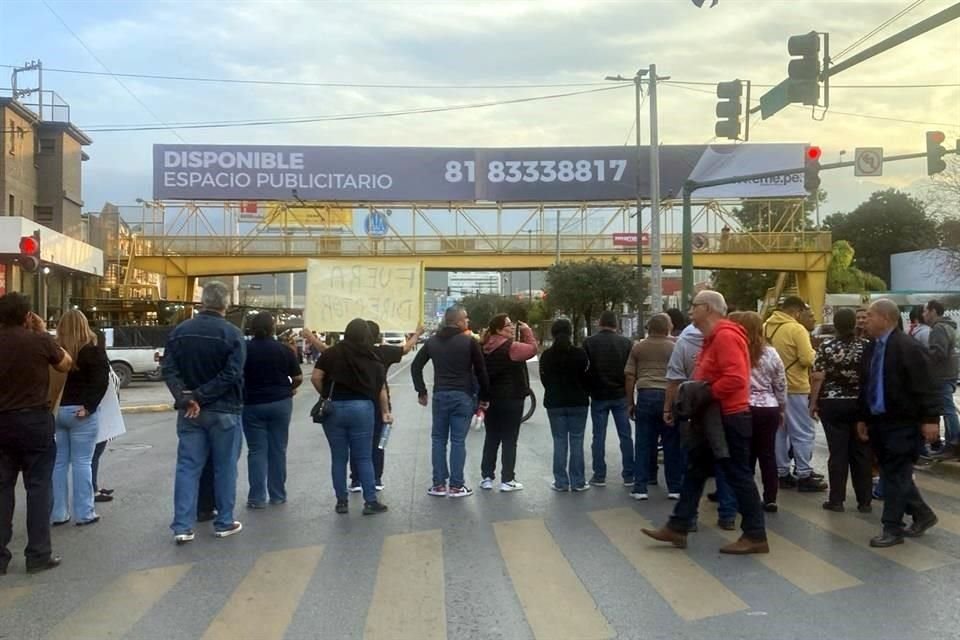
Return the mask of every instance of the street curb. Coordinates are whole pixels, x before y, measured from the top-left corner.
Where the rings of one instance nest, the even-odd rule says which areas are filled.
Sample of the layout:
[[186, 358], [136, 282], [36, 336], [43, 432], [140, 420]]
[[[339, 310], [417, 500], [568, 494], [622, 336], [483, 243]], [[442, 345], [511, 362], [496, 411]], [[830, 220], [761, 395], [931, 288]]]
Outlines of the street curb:
[[173, 406], [168, 403], [166, 404], [136, 405], [133, 406], [121, 407], [121, 414], [127, 414], [161, 413], [162, 412], [173, 411]]

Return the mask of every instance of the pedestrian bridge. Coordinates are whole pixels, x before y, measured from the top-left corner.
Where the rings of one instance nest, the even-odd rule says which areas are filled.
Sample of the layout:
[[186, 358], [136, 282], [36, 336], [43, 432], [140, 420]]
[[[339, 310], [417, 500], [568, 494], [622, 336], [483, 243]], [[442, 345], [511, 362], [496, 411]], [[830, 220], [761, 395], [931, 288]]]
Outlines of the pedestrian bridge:
[[[636, 264], [635, 206], [630, 203], [574, 203], [563, 205], [442, 204], [346, 205], [342, 203], [313, 205], [310, 219], [276, 213], [304, 210], [304, 203], [277, 203], [260, 221], [244, 223], [240, 203], [145, 203], [129, 266], [163, 275], [166, 279], [166, 299], [190, 301], [196, 278], [305, 271], [308, 259], [415, 259], [431, 270], [523, 270], [547, 268], [559, 260], [613, 259]], [[823, 299], [831, 250], [830, 232], [802, 230], [802, 201], [766, 201], [770, 216], [762, 231], [742, 230], [728, 203], [700, 202], [693, 216], [694, 267], [698, 269], [764, 270], [796, 273], [802, 295], [813, 301]], [[682, 243], [679, 207], [668, 201], [662, 208], [661, 231], [662, 267], [680, 268]], [[346, 210], [348, 219], [379, 214], [387, 223], [380, 235], [366, 235], [363, 225], [342, 218]], [[650, 265], [648, 219], [643, 231], [643, 264]]]

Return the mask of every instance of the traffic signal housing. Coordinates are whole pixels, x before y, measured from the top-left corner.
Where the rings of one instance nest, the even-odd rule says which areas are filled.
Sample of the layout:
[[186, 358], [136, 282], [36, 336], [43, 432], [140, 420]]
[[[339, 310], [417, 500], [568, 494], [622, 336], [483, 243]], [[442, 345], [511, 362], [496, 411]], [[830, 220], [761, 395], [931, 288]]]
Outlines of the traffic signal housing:
[[927, 174], [930, 176], [943, 172], [946, 168], [946, 162], [943, 158], [946, 153], [946, 149], [943, 145], [946, 139], [945, 134], [941, 131], [927, 131], [926, 136]]
[[805, 151], [804, 180], [804, 188], [808, 193], [815, 194], [818, 192], [821, 182], [819, 174], [821, 168], [820, 163], [822, 152], [818, 146], [809, 146]]
[[19, 247], [20, 253], [18, 257], [20, 268], [24, 271], [32, 273], [39, 269], [41, 261], [41, 246], [40, 233], [38, 229], [32, 235], [20, 237]]
[[741, 80], [734, 80], [729, 82], [721, 82], [717, 84], [716, 93], [720, 100], [716, 106], [716, 115], [719, 119], [715, 125], [715, 133], [717, 137], [735, 140], [739, 139], [741, 128], [740, 118], [743, 110], [741, 99], [743, 88]]
[[820, 73], [821, 69], [819, 57], [820, 47], [820, 38], [818, 32], [812, 31], [808, 34], [792, 36], [788, 40], [788, 54], [793, 56], [788, 65], [788, 81], [787, 92], [789, 102], [807, 105], [817, 105], [820, 97]]

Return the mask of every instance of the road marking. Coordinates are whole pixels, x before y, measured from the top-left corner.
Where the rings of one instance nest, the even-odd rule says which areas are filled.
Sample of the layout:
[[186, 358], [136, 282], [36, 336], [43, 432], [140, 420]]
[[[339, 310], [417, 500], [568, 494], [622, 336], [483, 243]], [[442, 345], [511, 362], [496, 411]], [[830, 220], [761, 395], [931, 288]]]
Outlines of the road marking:
[[932, 476], [925, 472], [916, 472], [916, 484], [923, 490], [928, 490], [940, 494], [955, 498], [960, 498], [960, 483], [947, 481]]
[[640, 527], [651, 528], [652, 524], [629, 507], [590, 512], [590, 517], [633, 566], [656, 590], [682, 619], [690, 621], [741, 611], [750, 608], [747, 604], [682, 551], [642, 537]]
[[446, 640], [447, 634], [442, 533], [439, 529], [406, 534], [387, 536], [384, 541], [374, 591], [367, 618], [364, 636], [366, 640]]
[[528, 624], [537, 640], [605, 640], [615, 635], [604, 616], [597, 610], [597, 605], [563, 554], [542, 519], [527, 519], [493, 523], [494, 532], [509, 574], [524, 611]]
[[958, 560], [940, 552], [917, 543], [913, 540], [908, 540], [905, 544], [887, 548], [876, 548], [868, 546], [870, 538], [880, 533], [880, 526], [876, 523], [867, 522], [851, 514], [829, 512], [824, 510], [812, 500], [782, 492], [779, 494], [781, 507], [815, 525], [885, 558], [915, 571], [922, 571], [957, 563]]
[[59, 622], [47, 637], [50, 640], [73, 640], [77, 638], [113, 638], [125, 636], [141, 618], [183, 578], [194, 564], [183, 564], [131, 572], [115, 580], [87, 601], [78, 609]]
[[13, 587], [4, 589], [0, 589], [0, 609], [6, 608], [11, 606], [20, 599], [30, 593], [34, 588], [30, 586], [24, 586], [22, 587]]
[[323, 553], [323, 546], [318, 545], [266, 553], [260, 556], [203, 635], [204, 640], [239, 639], [262, 640], [282, 639], [292, 619], [297, 607]]

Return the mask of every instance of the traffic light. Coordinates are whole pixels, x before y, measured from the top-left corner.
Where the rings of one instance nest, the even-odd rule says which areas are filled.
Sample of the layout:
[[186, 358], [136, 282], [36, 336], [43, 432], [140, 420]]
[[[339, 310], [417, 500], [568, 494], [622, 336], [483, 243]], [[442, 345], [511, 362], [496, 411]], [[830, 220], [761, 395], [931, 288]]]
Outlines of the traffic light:
[[821, 182], [819, 175], [821, 166], [819, 161], [823, 151], [817, 146], [808, 146], [805, 152], [804, 183], [805, 190], [812, 194], [816, 194], [820, 186]]
[[21, 269], [27, 272], [35, 272], [39, 269], [41, 260], [40, 255], [41, 251], [40, 232], [36, 230], [32, 235], [20, 237], [19, 247], [20, 253], [18, 260]]
[[946, 153], [946, 148], [942, 146], [945, 141], [945, 134], [941, 131], [927, 131], [926, 137], [927, 171], [928, 177], [942, 172], [946, 169], [946, 163], [943, 157]]
[[819, 78], [820, 74], [820, 63], [819, 59], [820, 45], [820, 37], [814, 30], [807, 34], [793, 36], [788, 39], [788, 54], [796, 57], [789, 62], [788, 69], [788, 83], [787, 92], [789, 102], [807, 105], [815, 105], [819, 102], [820, 94]]
[[717, 97], [721, 99], [716, 106], [716, 116], [721, 119], [715, 123], [715, 136], [725, 138], [734, 140], [738, 139], [741, 131], [740, 117], [742, 113], [742, 105], [741, 101], [742, 91], [742, 83], [739, 79], [734, 81], [718, 83], [716, 89]]

